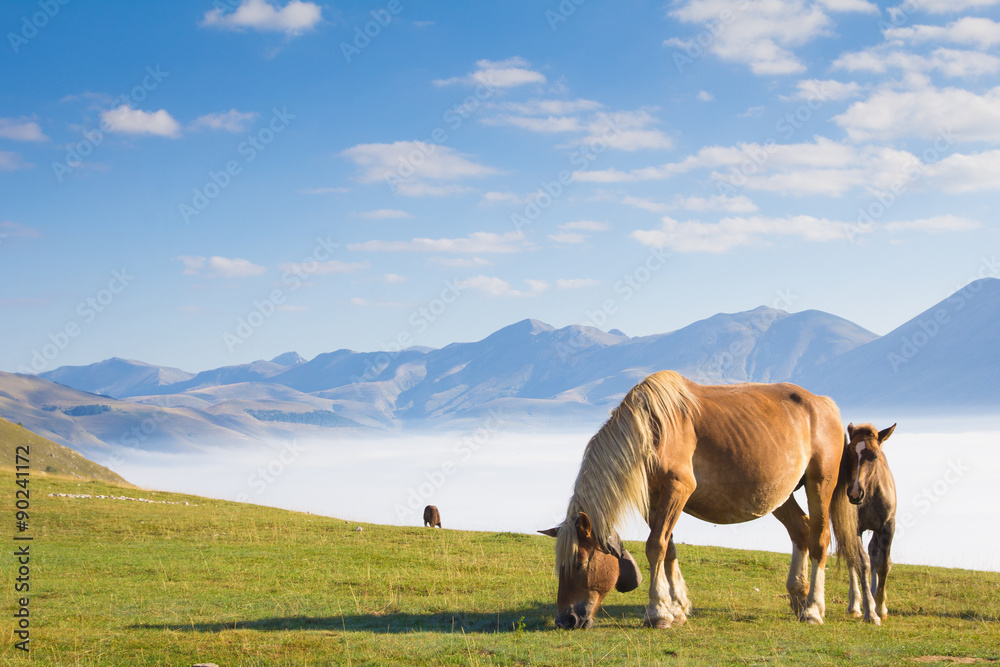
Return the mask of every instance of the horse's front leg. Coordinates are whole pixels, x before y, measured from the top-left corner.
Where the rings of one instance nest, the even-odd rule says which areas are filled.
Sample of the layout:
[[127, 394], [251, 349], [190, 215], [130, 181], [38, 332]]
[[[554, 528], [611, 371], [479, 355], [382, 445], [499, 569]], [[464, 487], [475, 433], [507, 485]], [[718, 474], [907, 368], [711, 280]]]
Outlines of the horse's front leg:
[[657, 495], [658, 501], [650, 525], [651, 531], [646, 543], [646, 553], [650, 566], [650, 578], [649, 601], [645, 614], [645, 626], [666, 630], [673, 625], [683, 623], [690, 608], [685, 585], [676, 558], [676, 550], [672, 541], [672, 532], [682, 509], [696, 485], [692, 474], [682, 480], [675, 478], [666, 480]]
[[[880, 625], [880, 618], [875, 612], [876, 604], [872, 594], [872, 588], [876, 576], [872, 569], [872, 564], [869, 553], [865, 551], [859, 537], [858, 544], [858, 548], [861, 566], [861, 570], [857, 573], [861, 589], [861, 598], [863, 609], [863, 621]], [[869, 546], [870, 551], [878, 538], [875, 534]]]

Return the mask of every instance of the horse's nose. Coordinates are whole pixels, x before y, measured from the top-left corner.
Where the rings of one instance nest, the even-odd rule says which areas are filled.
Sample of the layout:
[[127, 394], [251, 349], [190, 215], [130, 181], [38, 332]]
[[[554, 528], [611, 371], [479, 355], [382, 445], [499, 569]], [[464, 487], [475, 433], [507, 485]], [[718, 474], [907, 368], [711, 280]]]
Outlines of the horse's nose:
[[578, 627], [579, 623], [579, 619], [573, 611], [567, 611], [567, 612], [556, 617], [555, 623], [558, 628], [565, 629], [574, 629]]
[[864, 498], [865, 494], [864, 490], [859, 487], [857, 491], [857, 496], [853, 493], [848, 493], [849, 501], [853, 504], [857, 505], [861, 503]]

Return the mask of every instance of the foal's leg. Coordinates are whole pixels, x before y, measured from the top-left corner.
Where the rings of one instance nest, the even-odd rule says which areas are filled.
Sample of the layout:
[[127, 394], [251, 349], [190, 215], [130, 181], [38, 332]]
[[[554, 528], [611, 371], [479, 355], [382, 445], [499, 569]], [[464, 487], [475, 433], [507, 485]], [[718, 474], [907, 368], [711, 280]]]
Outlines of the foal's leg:
[[876, 575], [872, 568], [872, 559], [869, 555], [878, 549], [877, 542], [878, 537], [876, 533], [869, 544], [869, 550], [866, 552], [859, 536], [858, 548], [861, 571], [857, 574], [860, 581], [864, 621], [880, 625], [880, 618], [874, 613], [875, 607], [875, 601], [872, 594], [872, 588], [875, 584]]
[[791, 609], [797, 615], [805, 608], [806, 598], [809, 592], [808, 567], [806, 557], [808, 546], [809, 526], [808, 517], [802, 510], [792, 495], [786, 502], [772, 513], [784, 525], [792, 542], [792, 556], [790, 569], [786, 583]]
[[863, 616], [861, 604], [861, 596], [858, 572], [854, 567], [850, 567], [849, 572], [850, 580], [849, 595], [848, 614], [856, 618], [860, 618]]
[[[676, 565], [676, 552], [671, 541], [673, 529], [685, 504], [695, 487], [694, 475], [688, 472], [685, 476], [665, 479], [658, 495], [658, 501], [650, 523], [650, 534], [646, 544], [646, 553], [650, 566], [649, 603], [645, 613], [645, 626], [667, 630], [674, 622], [683, 623], [687, 614], [674, 599], [678, 596], [677, 581], [684, 582]], [[682, 598], [686, 601], [686, 591]]]
[[[873, 536], [869, 549], [874, 545], [878, 548], [877, 558], [872, 564], [873, 570], [872, 574], [873, 586], [876, 590], [874, 602], [877, 616], [883, 620], [887, 617], [887, 600], [886, 585], [888, 573], [891, 569], [890, 553], [892, 540], [894, 535], [894, 519], [889, 520]], [[877, 587], [875, 584], [877, 578]]]
[[687, 587], [681, 572], [677, 558], [677, 553], [673, 538], [671, 533], [665, 558], [664, 569], [668, 579], [673, 606], [671, 610], [674, 616], [674, 624], [681, 624], [686, 621], [687, 614], [691, 611], [691, 604], [687, 595]]

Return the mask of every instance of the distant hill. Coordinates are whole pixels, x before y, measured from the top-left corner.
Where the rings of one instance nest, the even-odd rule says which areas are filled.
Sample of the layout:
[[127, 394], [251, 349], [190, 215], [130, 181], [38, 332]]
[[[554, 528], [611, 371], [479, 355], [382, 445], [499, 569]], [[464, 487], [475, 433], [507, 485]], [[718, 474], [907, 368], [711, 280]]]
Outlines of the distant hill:
[[59, 368], [43, 376], [81, 390], [120, 393], [116, 399], [81, 393], [36, 377], [0, 374], [0, 413], [62, 443], [85, 447], [123, 444], [122, 437], [155, 418], [155, 433], [130, 446], [155, 449], [292, 437], [334, 438], [341, 429], [376, 428], [380, 429], [474, 422], [498, 410], [510, 424], [553, 425], [598, 423], [634, 384], [656, 370], [672, 369], [699, 383], [793, 381], [816, 393], [829, 394], [845, 407], [988, 411], [1000, 409], [1000, 383], [993, 378], [1000, 361], [1000, 279], [986, 279], [970, 284], [882, 338], [836, 315], [813, 310], [793, 314], [767, 307], [731, 314], [718, 314], [672, 332], [640, 337], [578, 325], [557, 328], [531, 318], [507, 326], [478, 341], [451, 344], [439, 349], [415, 347], [395, 352], [355, 352], [344, 348], [305, 360], [294, 354], [194, 374], [116, 359], [81, 367]]
[[118, 485], [131, 486], [126, 480], [111, 470], [87, 459], [73, 450], [41, 437], [23, 427], [0, 418], [0, 450], [2, 457], [0, 467], [12, 470], [15, 466], [15, 454], [18, 446], [29, 446], [30, 475], [46, 475], [77, 478], [81, 480], [106, 482]]

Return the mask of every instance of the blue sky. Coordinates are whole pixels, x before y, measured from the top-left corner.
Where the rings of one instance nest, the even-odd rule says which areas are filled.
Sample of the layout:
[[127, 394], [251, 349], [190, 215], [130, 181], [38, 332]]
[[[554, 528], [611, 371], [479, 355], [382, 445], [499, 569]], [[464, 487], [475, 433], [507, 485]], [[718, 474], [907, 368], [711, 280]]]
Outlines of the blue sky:
[[670, 331], [713, 314], [767, 306], [825, 310], [883, 334], [977, 277], [997, 275], [995, 206], [1000, 172], [1000, 0], [927, 0], [886, 4], [857, 0], [681, 1], [676, 2], [322, 3], [278, 0], [112, 4], [37, 0], [3, 3], [0, 16], [0, 370], [44, 370], [119, 356], [195, 371], [297, 351], [306, 357], [340, 348], [368, 350], [475, 340], [527, 316], [558, 326], [579, 323], [640, 335]]

